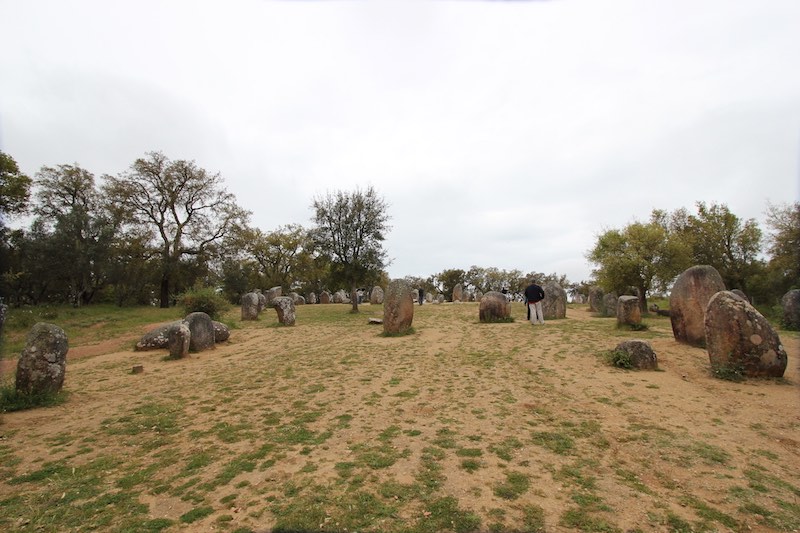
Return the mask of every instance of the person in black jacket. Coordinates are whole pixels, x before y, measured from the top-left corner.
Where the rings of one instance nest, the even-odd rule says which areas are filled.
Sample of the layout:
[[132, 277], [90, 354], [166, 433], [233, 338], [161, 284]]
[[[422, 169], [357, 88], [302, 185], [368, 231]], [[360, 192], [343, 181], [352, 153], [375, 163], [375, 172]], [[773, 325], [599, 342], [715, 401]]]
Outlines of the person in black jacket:
[[543, 289], [534, 281], [525, 289], [524, 293], [527, 310], [527, 316], [533, 325], [544, 324], [544, 320], [542, 306], [541, 302], [545, 296]]

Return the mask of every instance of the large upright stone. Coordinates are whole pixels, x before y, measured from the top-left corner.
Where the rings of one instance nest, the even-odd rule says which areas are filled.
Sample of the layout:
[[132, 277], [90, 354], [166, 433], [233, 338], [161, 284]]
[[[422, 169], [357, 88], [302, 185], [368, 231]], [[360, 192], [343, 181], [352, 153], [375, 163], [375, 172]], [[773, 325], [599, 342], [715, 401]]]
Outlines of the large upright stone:
[[230, 337], [230, 330], [226, 324], [217, 321], [213, 321], [214, 334], [215, 344], [218, 343], [227, 341]]
[[318, 303], [318, 299], [316, 293], [312, 291], [308, 293], [306, 299], [307, 303], [311, 305], [316, 304]]
[[625, 295], [618, 298], [616, 311], [617, 325], [620, 326], [637, 326], [641, 324], [641, 312], [639, 304], [639, 298], [634, 296]]
[[482, 296], [479, 305], [479, 321], [484, 323], [491, 322], [507, 321], [511, 315], [511, 306], [504, 294], [498, 291], [490, 291]]
[[545, 320], [556, 319], [561, 319], [566, 318], [567, 296], [566, 291], [557, 283], [553, 281], [548, 281], [542, 285], [545, 296], [542, 302], [542, 309]]
[[787, 354], [776, 332], [765, 318], [751, 305], [744, 299], [729, 291], [720, 291], [712, 296], [705, 311], [704, 324], [706, 343], [712, 369], [716, 371], [722, 370], [733, 371], [751, 377], [779, 377], [783, 376], [788, 360]]
[[254, 292], [257, 294], [258, 300], [258, 311], [259, 313], [265, 309], [267, 305], [267, 297], [262, 293], [261, 294], [260, 290]]
[[282, 296], [282, 287], [277, 286], [271, 288], [267, 291], [266, 298], [267, 299], [266, 306], [272, 308], [274, 299]]
[[327, 304], [331, 303], [331, 296], [329, 292], [327, 291], [322, 291], [319, 300], [320, 304]]
[[608, 293], [603, 295], [602, 306], [600, 313], [602, 316], [607, 317], [616, 316], [616, 312], [618, 297], [615, 293]]
[[705, 347], [706, 343], [704, 321], [706, 307], [714, 294], [725, 290], [725, 285], [719, 273], [714, 267], [707, 265], [696, 265], [684, 271], [675, 281], [669, 300], [670, 306], [670, 317], [674, 338], [679, 342], [698, 347]]
[[66, 368], [66, 357], [68, 350], [68, 340], [64, 331], [58, 326], [47, 323], [36, 323], [28, 334], [26, 343], [18, 361], [16, 373], [16, 391], [23, 394], [52, 393], [59, 392], [63, 386]]
[[289, 296], [293, 301], [296, 306], [303, 305], [306, 303], [306, 298], [301, 295], [295, 292], [290, 292]]
[[190, 333], [190, 341], [189, 350], [192, 352], [199, 352], [210, 349], [215, 348], [215, 331], [212, 319], [206, 313], [200, 312], [194, 312], [186, 316], [183, 321], [188, 326]]
[[782, 322], [783, 327], [789, 330], [800, 330], [800, 289], [793, 289], [784, 294], [781, 300], [782, 310], [783, 313]]
[[273, 300], [273, 306], [276, 310], [279, 322], [284, 325], [289, 326], [294, 326], [296, 321], [296, 311], [294, 301], [289, 297], [278, 297]]
[[463, 288], [461, 284], [457, 284], [453, 289], [452, 294], [452, 301], [455, 302], [461, 302], [463, 297], [464, 297], [463, 292]]
[[370, 304], [377, 305], [383, 304], [384, 300], [384, 292], [381, 287], [376, 285], [372, 290], [370, 294]]
[[588, 299], [589, 307], [589, 311], [593, 312], [602, 313], [604, 308], [603, 307], [603, 300], [604, 294], [601, 288], [593, 285], [589, 290]]
[[411, 326], [413, 320], [414, 310], [414, 291], [409, 283], [402, 279], [396, 279], [390, 282], [385, 293], [384, 304], [384, 312], [383, 325], [385, 334], [398, 334], [405, 333]]
[[241, 299], [241, 320], [249, 321], [250, 320], [257, 320], [259, 315], [260, 307], [259, 296], [264, 296], [254, 292], [250, 292], [243, 295]]
[[188, 326], [184, 321], [176, 324], [168, 331], [168, 346], [170, 358], [175, 359], [183, 358], [188, 356], [191, 339], [191, 333]]

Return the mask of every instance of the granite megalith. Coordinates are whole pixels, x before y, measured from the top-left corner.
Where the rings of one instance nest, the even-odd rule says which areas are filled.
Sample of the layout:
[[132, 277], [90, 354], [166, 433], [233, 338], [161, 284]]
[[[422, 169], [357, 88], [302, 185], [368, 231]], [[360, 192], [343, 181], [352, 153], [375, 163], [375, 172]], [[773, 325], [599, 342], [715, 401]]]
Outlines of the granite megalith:
[[376, 285], [372, 290], [370, 294], [370, 304], [377, 305], [383, 304], [384, 300], [384, 292], [381, 287]]
[[296, 311], [295, 304], [292, 298], [287, 296], [282, 296], [274, 299], [272, 305], [275, 309], [277, 314], [278, 320], [282, 325], [289, 326], [294, 326], [296, 322]]
[[782, 326], [788, 330], [800, 331], [800, 289], [793, 289], [784, 294], [781, 300], [782, 314]]
[[184, 321], [179, 323], [175, 323], [169, 330], [167, 336], [169, 354], [170, 358], [177, 359], [188, 357], [191, 338], [191, 333], [188, 326]]
[[600, 314], [605, 317], [609, 317], [616, 316], [616, 312], [618, 297], [615, 293], [608, 293], [603, 295], [602, 304], [602, 308]]
[[402, 279], [395, 279], [388, 284], [384, 298], [384, 310], [383, 325], [385, 334], [395, 335], [405, 333], [410, 328], [413, 321], [414, 309], [414, 290], [408, 282]]
[[243, 295], [241, 299], [241, 320], [257, 320], [261, 307], [259, 296], [264, 296], [254, 292], [250, 292]]
[[463, 288], [461, 284], [457, 284], [453, 289], [452, 294], [452, 301], [455, 302], [461, 302], [464, 296], [463, 291], [464, 293]]
[[511, 307], [510, 302], [506, 299], [505, 295], [498, 291], [489, 291], [482, 296], [479, 305], [479, 321], [484, 323], [489, 322], [497, 322], [508, 321], [511, 316]]
[[604, 293], [600, 287], [594, 286], [590, 287], [588, 297], [589, 311], [598, 313], [602, 314], [604, 309], [603, 305], [603, 301]]
[[654, 370], [658, 368], [657, 357], [651, 346], [647, 341], [635, 339], [631, 339], [620, 343], [615, 347], [614, 351], [624, 353], [631, 368], [640, 369], [645, 369]]
[[26, 344], [21, 353], [18, 361], [16, 373], [16, 391], [23, 394], [56, 393], [62, 389], [65, 377], [66, 367], [66, 358], [68, 350], [68, 340], [65, 332], [58, 326], [47, 323], [37, 323], [30, 330], [27, 337]]
[[566, 291], [557, 283], [553, 281], [548, 281], [542, 285], [545, 296], [541, 303], [543, 315], [546, 320], [559, 319], [566, 318], [567, 296]]
[[729, 291], [720, 291], [712, 296], [705, 311], [704, 322], [706, 344], [712, 371], [719, 376], [722, 372], [738, 374], [749, 377], [782, 377], [787, 366], [788, 358], [785, 350], [778, 335], [766, 319], [746, 300]]
[[331, 303], [331, 296], [329, 292], [327, 291], [323, 291], [320, 293], [319, 302], [321, 304], [327, 304]]
[[215, 348], [215, 331], [213, 321], [208, 314], [201, 312], [194, 312], [186, 316], [183, 321], [188, 326], [190, 333], [190, 341], [189, 350], [192, 352], [199, 352], [210, 349]]
[[698, 347], [705, 347], [706, 342], [704, 321], [706, 306], [715, 293], [726, 290], [721, 275], [714, 267], [707, 265], [697, 265], [691, 267], [678, 276], [675, 282], [669, 298], [670, 310], [670, 319], [674, 337], [676, 341]]
[[637, 326], [641, 324], [641, 312], [639, 304], [639, 298], [635, 296], [623, 295], [618, 298], [616, 311], [617, 325], [620, 326]]

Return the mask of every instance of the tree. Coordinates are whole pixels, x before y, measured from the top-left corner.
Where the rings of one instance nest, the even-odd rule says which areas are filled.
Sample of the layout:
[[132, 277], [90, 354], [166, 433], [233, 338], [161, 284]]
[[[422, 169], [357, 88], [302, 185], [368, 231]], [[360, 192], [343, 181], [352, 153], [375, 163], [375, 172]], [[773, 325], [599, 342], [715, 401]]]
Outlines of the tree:
[[0, 152], [0, 226], [3, 226], [3, 219], [8, 215], [19, 214], [25, 212], [29, 198], [32, 180], [20, 171], [16, 162], [12, 157], [1, 151]]
[[129, 171], [116, 177], [107, 176], [105, 191], [110, 201], [131, 218], [131, 223], [149, 227], [159, 252], [160, 274], [159, 298], [161, 307], [168, 307], [181, 272], [181, 261], [185, 256], [205, 257], [212, 245], [225, 237], [232, 228], [245, 222], [249, 214], [236, 204], [234, 196], [223, 188], [220, 174], [211, 174], [196, 165], [194, 161], [177, 160], [172, 162], [160, 152], [151, 152], [133, 163]]
[[360, 283], [367, 284], [379, 279], [381, 272], [387, 265], [386, 253], [382, 247], [386, 232], [390, 229], [388, 225], [389, 217], [387, 213], [388, 205], [371, 186], [364, 191], [357, 189], [353, 192], [336, 191], [313, 200], [314, 218], [317, 227], [314, 231], [315, 241], [321, 252], [331, 258], [332, 275], [334, 279], [349, 285], [351, 293], [352, 312], [358, 312], [357, 288]]
[[747, 280], [759, 270], [760, 264], [758, 257], [761, 247], [762, 234], [757, 222], [753, 219], [742, 221], [723, 204], [712, 204], [708, 206], [703, 202], [697, 202], [697, 215], [689, 215], [681, 232], [684, 239], [691, 244], [693, 264], [706, 264], [712, 266], [718, 270], [727, 288], [737, 288], [747, 292]]
[[650, 223], [633, 222], [621, 230], [614, 229], [606, 231], [598, 237], [596, 244], [586, 257], [600, 267], [593, 271], [599, 285], [609, 292], [626, 293], [631, 287], [636, 290], [641, 311], [647, 312], [647, 294], [653, 289], [664, 289], [677, 275], [688, 267], [689, 248], [665, 227], [664, 212], [654, 211]]
[[115, 232], [111, 221], [104, 211], [95, 183], [93, 174], [76, 164], [53, 167], [42, 167], [36, 176], [36, 202], [33, 210], [44, 232], [44, 245], [43, 256], [36, 259], [50, 266], [50, 278], [57, 282], [49, 288], [59, 299], [66, 300], [76, 306], [90, 303], [97, 292], [107, 281], [109, 253]]
[[432, 283], [442, 295], [443, 293], [446, 299], [452, 301], [452, 293], [456, 285], [466, 283], [466, 277], [467, 273], [463, 270], [459, 269], [447, 269], [433, 276]]
[[255, 260], [259, 264], [265, 288], [280, 286], [288, 290], [292, 290], [309, 281], [313, 278], [314, 257], [314, 242], [310, 231], [297, 224], [290, 224], [265, 234], [260, 229], [250, 230], [245, 237], [245, 248]]
[[767, 210], [767, 224], [771, 231], [768, 237], [768, 246], [769, 260], [767, 269], [773, 281], [773, 287], [774, 296], [780, 297], [792, 288], [800, 288], [800, 201], [792, 204], [768, 205]]

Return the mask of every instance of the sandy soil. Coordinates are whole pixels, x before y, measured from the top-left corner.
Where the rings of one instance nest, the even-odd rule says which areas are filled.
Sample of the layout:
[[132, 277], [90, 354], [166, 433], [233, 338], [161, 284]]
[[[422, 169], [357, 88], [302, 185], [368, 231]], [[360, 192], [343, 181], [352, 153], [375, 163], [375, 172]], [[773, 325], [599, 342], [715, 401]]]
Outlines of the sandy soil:
[[[138, 335], [70, 349], [66, 388], [72, 394], [65, 406], [3, 415], [0, 440], [20, 462], [12, 468], [15, 475], [35, 469], [41, 462], [66, 457], [79, 463], [105, 453], [122, 453], [144, 468], [151, 456], [134, 440], [107, 432], [137, 405], [180, 403], [180, 429], [168, 446], [181, 452], [178, 463], [206, 448], [225, 458], [258, 446], [260, 432], [274, 436], [275, 428], [262, 421], [272, 415], [284, 422], [308, 409], [318, 414], [304, 426], [313, 431], [335, 428], [323, 445], [287, 445], [266, 468], [245, 472], [205, 497], [218, 512], [184, 530], [214, 530], [219, 513], [233, 513], [233, 524], [267, 532], [277, 520], [269, 510], [284, 497], [287, 482], [309, 487], [337, 487], [337, 464], [354, 459], [362, 448], [375, 445], [381, 432], [397, 427], [391, 446], [404, 451], [393, 464], [366, 476], [367, 489], [390, 480], [408, 487], [420, 473], [420, 459], [431, 444], [444, 448], [442, 493], [456, 497], [460, 507], [480, 515], [484, 531], [495, 521], [512, 530], [519, 526], [522, 506], [531, 503], [543, 508], [548, 531], [570, 531], [563, 515], [576, 505], [576, 494], [596, 494], [606, 506], [591, 512], [624, 530], [669, 531], [669, 515], [697, 524], [703, 521], [697, 500], [734, 518], [740, 530], [780, 531], [760, 515], [742, 511], [743, 502], [756, 502], [778, 513], [777, 500], [797, 505], [800, 482], [800, 344], [796, 335], [781, 335], [790, 361], [783, 380], [749, 380], [738, 384], [711, 377], [706, 352], [674, 342], [667, 319], [651, 319], [648, 333], [618, 332], [610, 320], [594, 318], [584, 306], [568, 310], [568, 318], [536, 328], [524, 321], [522, 307], [515, 307], [516, 323], [479, 325], [475, 304], [424, 306], [416, 311], [414, 336], [382, 338], [374, 325], [341, 331], [333, 324], [304, 325], [301, 307], [296, 328], [267, 327], [272, 318], [235, 329], [230, 342], [180, 361], [163, 361], [165, 353], [119, 350]], [[630, 372], [606, 366], [597, 355], [626, 337], [649, 339], [658, 357], [660, 372]], [[184, 498], [146, 490], [140, 496], [153, 517], [177, 519], [194, 505]], [[531, 487], [515, 501], [504, 500], [493, 489], [513, 470], [529, 477]], [[481, 468], [475, 473], [461, 468], [457, 448], [481, 448]], [[427, 511], [414, 502], [400, 506], [399, 520], [412, 523]], [[753, 468], [784, 481], [753, 492]], [[240, 439], [224, 439], [213, 431], [222, 423], [243, 426]], [[547, 435], [567, 435], [571, 449], [557, 451], [540, 440]], [[521, 443], [506, 461], [493, 452], [513, 437]], [[222, 460], [203, 469], [202, 479], [213, 479], [226, 464]], [[97, 438], [90, 452], [74, 456], [85, 435]], [[25, 488], [0, 482], [0, 500]], [[145, 373], [131, 376], [131, 367], [142, 364]], [[235, 502], [218, 503], [230, 493], [238, 493]], [[157, 474], [168, 480], [178, 467]], [[712, 520], [711, 529], [733, 530]], [[370, 315], [369, 306], [362, 306], [363, 323]], [[443, 436], [452, 436], [453, 446], [442, 441]], [[349, 422], [336, 426], [345, 414]], [[112, 471], [111, 480], [125, 472]]]

